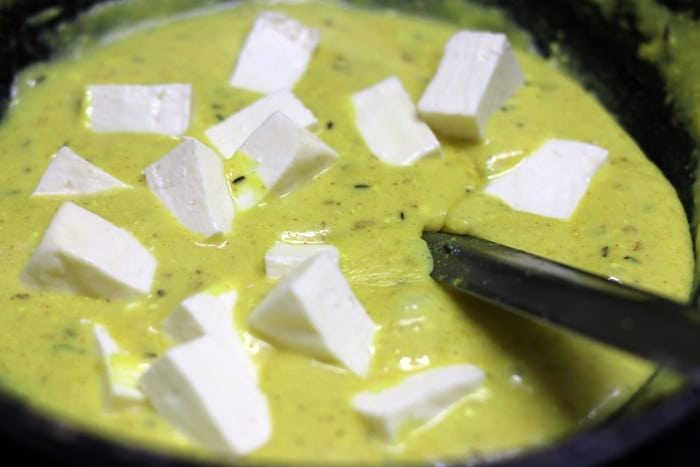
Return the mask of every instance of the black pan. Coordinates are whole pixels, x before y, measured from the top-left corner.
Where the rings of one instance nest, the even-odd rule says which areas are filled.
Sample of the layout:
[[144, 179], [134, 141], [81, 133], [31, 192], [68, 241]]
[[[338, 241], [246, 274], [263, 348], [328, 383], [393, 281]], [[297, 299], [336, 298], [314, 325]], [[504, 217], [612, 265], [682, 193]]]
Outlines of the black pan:
[[[635, 0], [619, 1], [612, 19], [604, 18], [590, 0], [478, 0], [483, 3], [503, 8], [528, 32], [543, 55], [552, 54], [551, 45], [555, 41], [569, 59], [568, 64], [580, 78], [582, 84], [593, 91], [673, 184], [695, 231], [693, 186], [695, 182], [696, 161], [691, 154], [698, 145], [679, 122], [667, 102], [663, 79], [653, 65], [639, 60], [636, 52], [638, 44], [644, 40], [626, 6]], [[489, 467], [631, 465], [696, 465], [700, 447], [695, 448], [700, 438], [700, 391], [689, 388], [639, 412], [616, 417], [594, 429], [579, 433], [558, 444], [519, 457], [496, 461], [482, 461]], [[119, 444], [82, 432], [69, 425], [30, 411], [21, 402], [7, 395], [0, 394], [0, 445], [5, 459], [19, 459], [17, 465], [186, 466], [192, 464]], [[16, 71], [35, 61], [50, 58], [54, 47], [44, 39], [46, 34], [99, 1], [93, 0], [75, 0], [63, 2], [44, 0], [0, 0], [0, 117], [6, 110], [12, 80]], [[438, 2], [389, 0], [379, 3], [439, 17], [448, 15]], [[700, 4], [692, 0], [665, 0], [670, 9], [685, 9], [696, 17], [700, 16]]]

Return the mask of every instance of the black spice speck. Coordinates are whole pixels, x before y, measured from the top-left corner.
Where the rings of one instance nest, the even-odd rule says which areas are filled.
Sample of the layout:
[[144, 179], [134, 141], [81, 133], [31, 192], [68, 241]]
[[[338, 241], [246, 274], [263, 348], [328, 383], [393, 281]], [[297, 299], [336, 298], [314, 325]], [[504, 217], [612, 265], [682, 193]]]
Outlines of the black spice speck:
[[334, 124], [335, 125], [333, 121], [329, 121], [326, 123], [326, 127], [328, 130], [332, 130], [334, 128]]
[[237, 184], [243, 182], [246, 178], [246, 176], [242, 175], [237, 177], [232, 180], [232, 184]]
[[605, 246], [601, 248], [601, 256], [605, 258], [607, 258], [609, 253], [609, 246]]
[[368, 184], [361, 183], [359, 184], [355, 184], [353, 187], [356, 189], [366, 189], [370, 188], [370, 185]]

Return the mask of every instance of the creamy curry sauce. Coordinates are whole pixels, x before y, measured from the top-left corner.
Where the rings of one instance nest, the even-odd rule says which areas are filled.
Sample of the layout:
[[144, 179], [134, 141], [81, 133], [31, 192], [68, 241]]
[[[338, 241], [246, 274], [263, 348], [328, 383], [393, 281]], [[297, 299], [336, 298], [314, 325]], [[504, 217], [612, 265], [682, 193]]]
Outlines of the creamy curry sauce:
[[[20, 74], [16, 98], [0, 130], [0, 254], [2, 258], [0, 332], [0, 385], [39, 409], [120, 440], [200, 456], [201, 449], [178, 434], [147, 405], [121, 410], [105, 408], [101, 390], [102, 367], [93, 346], [92, 325], [103, 323], [121, 346], [147, 364], [173, 345], [160, 329], [163, 319], [185, 298], [197, 292], [234, 288], [240, 292], [234, 319], [259, 369], [261, 385], [269, 400], [273, 421], [273, 438], [250, 459], [385, 461], [389, 459], [432, 459], [496, 454], [544, 445], [600, 420], [622, 406], [653, 373], [653, 365], [570, 334], [542, 326], [481, 303], [449, 293], [430, 279], [431, 257], [419, 234], [426, 228], [469, 232], [534, 252], [680, 300], [686, 299], [692, 285], [692, 249], [686, 218], [671, 186], [604, 109], [552, 64], [523, 49], [516, 52], [527, 81], [498, 113], [490, 118], [484, 140], [475, 144], [442, 139], [444, 155], [399, 168], [384, 165], [371, 155], [355, 127], [349, 95], [396, 73], [416, 102], [434, 72], [454, 25], [387, 13], [354, 10], [336, 5], [244, 5], [155, 27], [85, 51], [79, 56], [35, 66]], [[227, 85], [237, 54], [260, 9], [273, 8], [320, 30], [322, 39], [309, 68], [293, 91], [320, 119], [319, 136], [341, 154], [333, 166], [314, 181], [284, 198], [268, 197], [260, 207], [236, 215], [232, 233], [215, 239], [199, 238], [181, 226], [146, 187], [142, 169], [180, 143], [177, 138], [140, 134], [96, 134], [85, 126], [83, 100], [86, 84], [190, 82], [195, 92], [194, 118], [187, 134], [208, 143], [203, 130], [260, 97]], [[29, 197], [53, 155], [64, 143], [91, 162], [136, 188], [69, 199], [133, 233], [160, 261], [152, 293], [131, 303], [27, 290], [17, 279], [64, 197]], [[342, 270], [374, 322], [379, 325], [370, 375], [366, 380], [327, 363], [273, 347], [247, 332], [245, 319], [274, 283], [264, 275], [263, 254], [279, 239], [295, 242], [327, 242], [340, 249]], [[565, 222], [514, 211], [501, 202], [478, 193], [489, 177], [515, 164], [549, 138], [577, 139], [607, 148], [610, 154], [573, 217]], [[487, 371], [486, 382], [436, 422], [405, 433], [391, 446], [375, 438], [349, 403], [358, 391], [388, 387], [414, 371], [454, 363], [471, 363]], [[235, 157], [225, 164], [231, 182], [239, 169]], [[461, 21], [481, 29], [478, 15]]]

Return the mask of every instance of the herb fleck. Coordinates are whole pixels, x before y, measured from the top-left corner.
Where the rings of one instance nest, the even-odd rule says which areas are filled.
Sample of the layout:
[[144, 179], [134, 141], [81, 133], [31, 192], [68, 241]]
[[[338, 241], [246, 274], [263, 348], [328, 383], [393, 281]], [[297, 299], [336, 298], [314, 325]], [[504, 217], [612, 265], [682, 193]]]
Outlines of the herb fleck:
[[369, 184], [359, 183], [360, 184], [355, 184], [353, 187], [356, 189], [366, 189], [370, 188], [370, 186]]
[[605, 258], [607, 258], [609, 253], [609, 246], [605, 245], [607, 246], [602, 247], [601, 250], [601, 256]]
[[334, 123], [333, 121], [329, 121], [326, 123], [326, 127], [328, 130], [332, 130], [334, 127]]
[[237, 184], [243, 182], [246, 178], [245, 174], [237, 177], [232, 180], [232, 184]]
[[223, 115], [223, 114], [217, 112], [215, 115], [215, 116], [218, 121], [222, 121], [226, 118]]
[[163, 289], [158, 289], [156, 292], [156, 294], [160, 297], [162, 297], [166, 295], [166, 291]]
[[640, 260], [633, 256], [624, 256], [624, 260], [634, 263], [640, 263]]
[[399, 216], [401, 220], [405, 220], [405, 215], [404, 211], [400, 211]]
[[353, 230], [361, 230], [370, 228], [374, 226], [375, 222], [371, 220], [360, 220], [362, 221], [357, 221], [353, 226]]
[[27, 293], [17, 293], [10, 298], [13, 300], [26, 300], [30, 298], [30, 295]]

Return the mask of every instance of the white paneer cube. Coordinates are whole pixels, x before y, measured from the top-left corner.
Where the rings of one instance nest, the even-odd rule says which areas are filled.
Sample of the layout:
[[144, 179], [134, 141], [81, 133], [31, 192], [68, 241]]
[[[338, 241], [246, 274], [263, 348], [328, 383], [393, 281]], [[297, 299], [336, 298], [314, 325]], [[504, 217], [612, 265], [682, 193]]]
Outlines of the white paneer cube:
[[120, 348], [104, 326], [96, 324], [93, 328], [96, 351], [102, 361], [105, 371], [103, 375], [103, 388], [105, 404], [109, 409], [119, 409], [142, 403], [145, 399], [145, 396], [139, 387], [138, 380], [145, 370], [145, 365], [138, 361]]
[[375, 331], [374, 324], [348, 284], [336, 262], [328, 255], [321, 254], [311, 258], [281, 279], [248, 318], [249, 327], [277, 344], [319, 359], [340, 363], [359, 376], [364, 376], [368, 373], [373, 352], [372, 342]]
[[506, 36], [500, 33], [484, 32], [463, 30], [455, 33], [446, 45], [442, 59], [436, 72], [418, 103], [418, 111], [421, 116], [437, 133], [462, 139], [477, 140], [483, 136], [487, 121], [491, 114], [503, 105], [524, 81], [524, 76], [514, 53]]
[[606, 159], [608, 154], [606, 149], [591, 144], [575, 141], [554, 139], [547, 142], [534, 153], [528, 156], [513, 168], [494, 178], [485, 187], [483, 192], [501, 199], [515, 209], [558, 219], [569, 219], [585, 194], [591, 180]]
[[247, 369], [238, 366], [226, 348], [216, 339], [209, 335], [204, 335], [172, 348], [152, 364], [140, 379], [140, 386], [159, 415], [175, 428], [212, 451], [229, 457], [239, 457], [254, 451], [266, 443], [271, 435], [272, 430], [267, 399], [254, 382], [248, 378]]
[[215, 295], [223, 304], [227, 310], [231, 313], [233, 313], [238, 297], [238, 292], [235, 290], [231, 290]]
[[211, 143], [224, 158], [230, 159], [255, 129], [274, 112], [282, 112], [300, 126], [312, 130], [318, 127], [318, 121], [309, 109], [290, 91], [280, 91], [261, 98], [206, 130], [206, 135]]
[[64, 146], [56, 152], [33, 193], [34, 196], [45, 195], [73, 195], [90, 194], [118, 188], [129, 188], [129, 186], [85, 160], [68, 147]]
[[114, 225], [97, 215], [71, 202], [65, 202], [54, 215], [39, 245], [21, 274], [21, 279], [24, 284], [33, 289], [79, 294], [109, 299], [131, 299], [150, 292], [157, 264], [154, 257], [131, 233]]
[[394, 441], [402, 429], [431, 421], [443, 414], [448, 408], [478, 387], [484, 379], [484, 372], [477, 367], [467, 364], [458, 364], [423, 371], [409, 376], [396, 386], [377, 393], [365, 392], [358, 394], [353, 400], [353, 406], [365, 419], [373, 430], [388, 441]]
[[95, 341], [95, 346], [97, 353], [100, 358], [105, 358], [111, 355], [121, 352], [121, 349], [111, 335], [103, 325], [93, 325], [93, 333]]
[[411, 164], [426, 156], [440, 154], [440, 143], [426, 123], [419, 119], [412, 101], [398, 77], [393, 76], [351, 96], [355, 111], [356, 126], [374, 156], [388, 164], [398, 166]]
[[284, 89], [291, 89], [304, 74], [320, 39], [320, 34], [317, 28], [310, 28], [280, 12], [263, 11], [259, 14], [238, 58], [230, 83], [234, 87], [262, 93], [269, 93]]
[[88, 123], [91, 129], [97, 132], [137, 132], [170, 135], [183, 135], [190, 125], [192, 90], [191, 84], [181, 83], [172, 84], [140, 85], [119, 85], [113, 84], [88, 86], [87, 94], [88, 104], [87, 109]]
[[336, 152], [315, 135], [297, 124], [291, 119], [281, 112], [274, 112], [248, 137], [239, 150], [257, 163], [255, 171], [268, 190], [280, 195], [288, 194], [322, 172], [335, 161], [338, 156]]
[[184, 226], [194, 232], [209, 236], [230, 231], [234, 214], [234, 206], [221, 158], [212, 150], [194, 138], [185, 137], [183, 142], [159, 160], [148, 166], [145, 170], [146, 181], [150, 189]]
[[336, 264], [339, 264], [340, 256], [338, 249], [332, 245], [326, 244], [296, 244], [279, 241], [276, 241], [273, 247], [266, 251], [265, 256], [265, 264], [266, 274], [268, 278], [276, 279], [284, 276], [308, 259], [319, 254], [326, 254], [330, 256]]
[[234, 360], [236, 367], [246, 371], [248, 379], [257, 382], [257, 371], [234, 327], [232, 316], [231, 296], [227, 294], [224, 299], [204, 292], [187, 298], [167, 317], [163, 324], [163, 329], [173, 340], [182, 343], [204, 335], [209, 335], [215, 338], [226, 350], [230, 359]]

